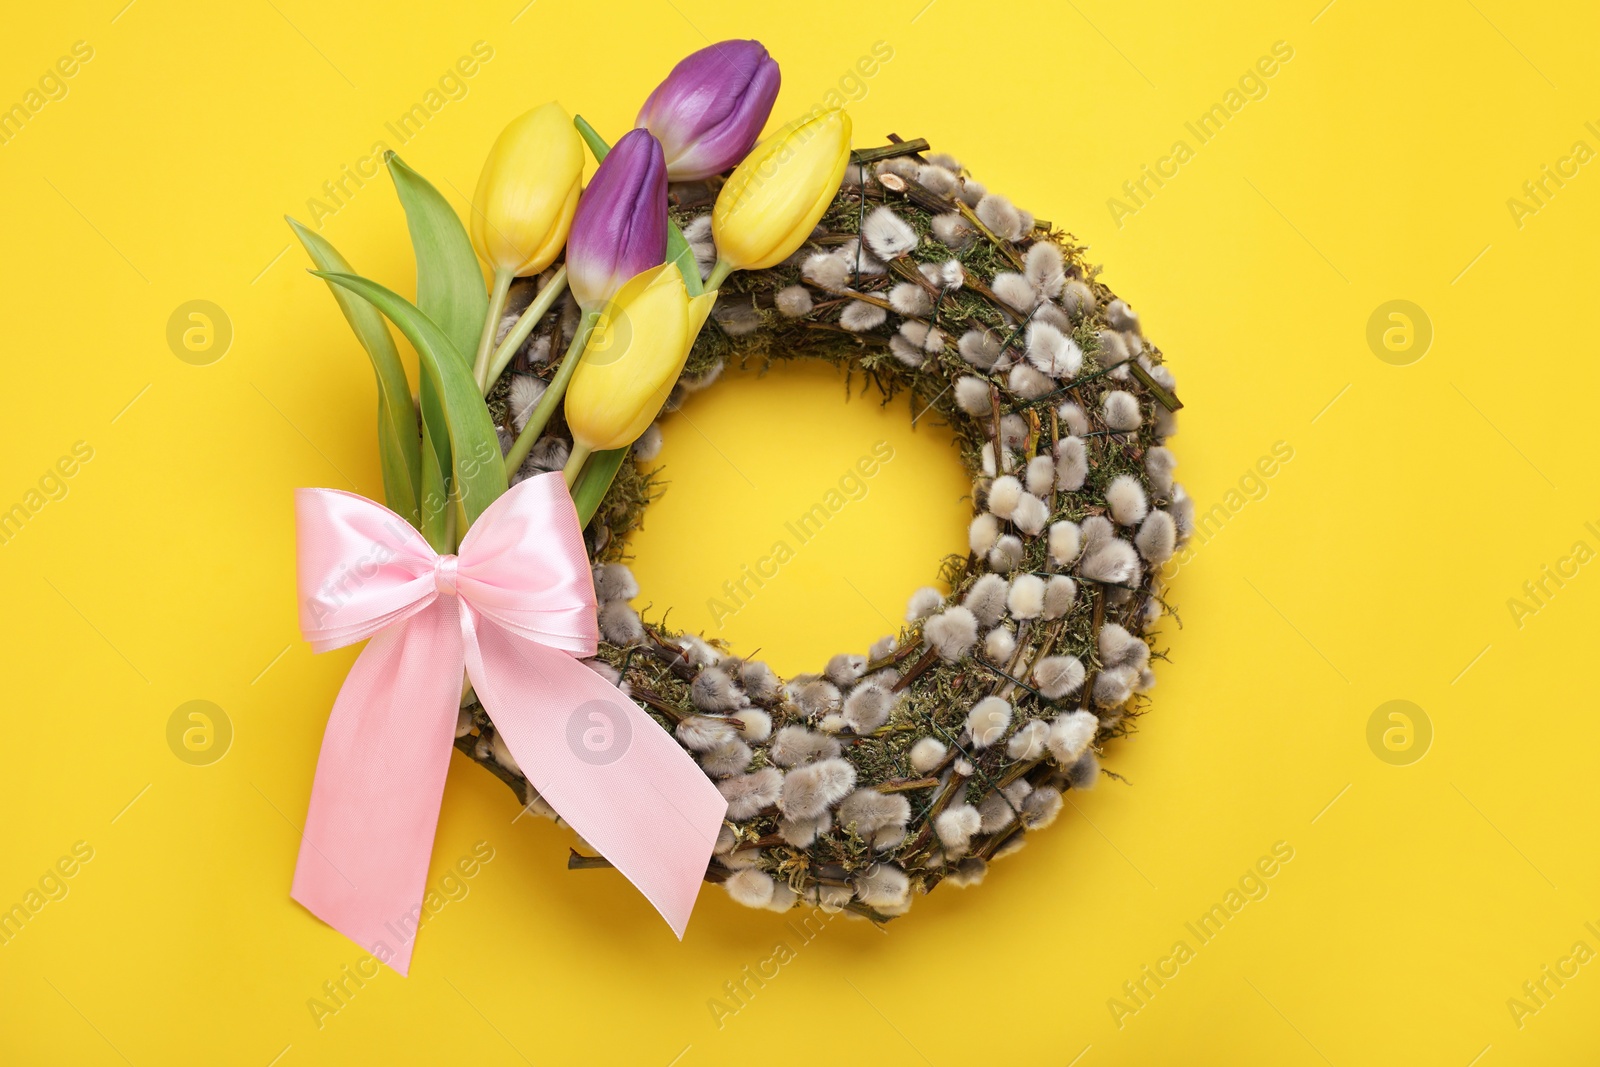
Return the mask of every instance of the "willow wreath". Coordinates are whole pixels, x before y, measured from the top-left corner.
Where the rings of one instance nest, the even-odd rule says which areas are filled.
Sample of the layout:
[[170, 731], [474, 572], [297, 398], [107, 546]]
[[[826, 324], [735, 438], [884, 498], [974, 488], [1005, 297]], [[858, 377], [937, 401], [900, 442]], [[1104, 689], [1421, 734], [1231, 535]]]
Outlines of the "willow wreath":
[[[1149, 633], [1166, 611], [1160, 569], [1192, 531], [1193, 505], [1174, 479], [1175, 380], [1133, 311], [1100, 281], [1081, 244], [976, 182], [957, 160], [892, 136], [887, 146], [853, 152], [840, 189], [805, 245], [781, 264], [729, 277], [667, 406], [712, 384], [726, 365], [764, 366], [781, 359], [825, 359], [891, 398], [903, 390], [950, 426], [973, 483], [969, 553], [948, 558], [937, 577], [951, 592], [927, 586], [911, 594], [903, 630], [790, 679], [717, 643], [642, 620], [629, 603], [640, 591], [624, 561], [627, 534], [639, 525], [659, 487], [635, 462], [624, 462], [587, 528], [603, 641], [590, 667], [620, 686], [692, 755], [730, 804], [706, 877], [742, 904], [782, 911], [801, 903], [887, 921], [940, 883], [969, 886], [1056, 818], [1067, 790], [1094, 786], [1105, 746], [1133, 731], [1155, 682]], [[506, 451], [533, 411], [582, 317], [569, 293], [533, 329], [487, 398]], [[506, 782], [530, 811], [561, 821], [521, 774], [481, 706], [468, 702], [458, 720], [456, 747]], [[707, 277], [717, 260], [709, 212], [725, 175], [671, 186], [670, 211]], [[572, 439], [558, 416], [532, 447], [512, 482], [566, 466]], [[504, 338], [559, 265], [512, 288], [499, 332]], [[661, 444], [655, 425], [633, 447], [636, 460], [652, 460]], [[573, 850], [569, 867], [605, 866], [607, 861]]]

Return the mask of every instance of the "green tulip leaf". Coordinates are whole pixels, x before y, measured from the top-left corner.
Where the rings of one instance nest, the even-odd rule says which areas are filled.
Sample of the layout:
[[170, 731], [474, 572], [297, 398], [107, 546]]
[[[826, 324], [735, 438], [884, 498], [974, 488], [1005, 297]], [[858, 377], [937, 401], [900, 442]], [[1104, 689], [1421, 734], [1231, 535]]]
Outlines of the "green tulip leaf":
[[688, 295], [692, 298], [701, 295], [704, 291], [703, 281], [701, 277], [698, 263], [692, 249], [677, 225], [669, 217], [666, 261], [675, 265], [683, 278]]
[[[463, 365], [469, 366], [487, 316], [488, 302], [483, 276], [469, 237], [456, 213], [436, 188], [391, 152], [385, 159], [406, 215], [417, 267], [417, 306], [450, 340]], [[425, 375], [419, 392], [424, 423], [422, 514], [425, 534], [436, 549], [447, 539], [447, 473], [452, 467], [452, 450], [445, 416], [431, 380]]]
[[[419, 438], [414, 428], [409, 430], [398, 427], [389, 407], [380, 401], [378, 424], [379, 456], [387, 506], [420, 530], [419, 486], [420, 470], [411, 468], [413, 463], [420, 468]], [[414, 424], [415, 409], [407, 395], [406, 406]], [[401, 437], [408, 432], [409, 438]]]
[[[314, 273], [367, 299], [391, 320], [417, 351], [426, 376], [431, 380], [441, 404], [453, 458], [454, 486], [469, 526], [509, 485], [495, 428], [467, 363], [442, 329], [414, 305], [380, 284], [355, 275]], [[425, 422], [431, 438], [433, 424]]]
[[576, 484], [573, 488], [572, 495], [581, 526], [586, 527], [598, 508], [622, 464], [628, 457], [631, 448], [625, 447], [593, 453], [585, 464]]
[[574, 124], [583, 139], [598, 163], [603, 161], [609, 151], [609, 145], [583, 117], [579, 115], [574, 117]]
[[[364, 298], [329, 282], [329, 288], [349, 324], [368, 355], [376, 375], [378, 392], [378, 448], [387, 506], [420, 528], [419, 495], [420, 457], [417, 413], [398, 351], [382, 315]], [[319, 271], [354, 275], [354, 269], [330, 243], [292, 218], [286, 219]]]
[[451, 505], [448, 493], [451, 450], [448, 426], [438, 392], [430, 376], [424, 372], [419, 393], [422, 422], [422, 436], [420, 497], [421, 531], [435, 551], [446, 553], [453, 551], [455, 546], [450, 542], [449, 519]]
[[406, 215], [417, 267], [416, 306], [442, 330], [465, 363], [476, 350], [488, 311], [488, 297], [483, 274], [469, 237], [457, 214], [438, 190], [391, 152], [385, 158]]

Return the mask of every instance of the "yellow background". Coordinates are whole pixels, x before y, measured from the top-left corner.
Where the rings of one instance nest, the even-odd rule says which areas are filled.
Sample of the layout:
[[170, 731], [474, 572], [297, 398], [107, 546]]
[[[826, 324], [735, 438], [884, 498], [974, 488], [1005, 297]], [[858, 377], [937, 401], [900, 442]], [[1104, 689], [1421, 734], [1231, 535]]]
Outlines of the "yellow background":
[[[907, 1], [764, 5], [688, 0], [350, 6], [294, 0], [104, 2], [13, 6], [0, 39], [0, 104], [18, 100], [80, 39], [95, 54], [0, 152], [5, 346], [0, 507], [20, 501], [78, 440], [94, 455], [0, 552], [5, 677], [0, 907], [19, 902], [79, 840], [95, 855], [0, 953], [0, 1058], [9, 1063], [672, 1063], [1567, 1064], [1591, 1055], [1600, 1034], [1600, 964], [1588, 963], [1519, 1027], [1506, 1002], [1600, 927], [1593, 660], [1598, 578], [1585, 567], [1519, 627], [1506, 603], [1600, 524], [1593, 446], [1594, 249], [1600, 182], [1591, 162], [1519, 227], [1506, 202], [1600, 124], [1592, 9], [1498, 1], [1193, 5]], [[362, 954], [287, 897], [325, 713], [354, 652], [313, 657], [295, 632], [290, 489], [323, 484], [378, 495], [371, 371], [282, 221], [384, 139], [460, 204], [494, 135], [516, 113], [553, 96], [613, 132], [679, 55], [729, 36], [759, 36], [784, 65], [780, 119], [833, 89], [877, 40], [894, 49], [853, 107], [858, 145], [918, 134], [965, 160], [980, 180], [1083, 238], [1175, 366], [1184, 400], [1179, 473], [1203, 511], [1223, 502], [1228, 521], [1181, 569], [1153, 713], [1105, 761], [1117, 772], [975, 891], [938, 891], [886, 930], [835, 919], [811, 938], [708, 887], [683, 944], [611, 873], [564, 871], [566, 839], [464, 759], [452, 763], [431, 880], [484, 839], [496, 856], [422, 932], [412, 978], [382, 973], [318, 1026], [306, 1003]], [[646, 604], [709, 625], [704, 600], [878, 439], [897, 456], [847, 512], [720, 632], [791, 671], [876, 638], [961, 535], [962, 484], [936, 430], [843, 394], [837, 379], [794, 373], [705, 394], [666, 426], [669, 491], [637, 546]], [[409, 293], [411, 268], [400, 210], [381, 176], [324, 221], [323, 231], [363, 271]], [[1294, 858], [1139, 1011], [1116, 1022], [1107, 1002], [1158, 960], [1280, 840]], [[165, 740], [173, 709], [195, 698], [216, 702], [233, 724], [232, 749], [210, 767], [180, 763]], [[1409, 367], [1380, 362], [1365, 339], [1370, 314], [1394, 298], [1415, 302], [1433, 324], [1432, 349]], [[1394, 698], [1416, 703], [1433, 727], [1431, 751], [1408, 767], [1384, 763], [1367, 744], [1368, 717]], [[221, 361], [193, 367], [167, 347], [168, 316], [195, 298], [223, 307], [235, 337]], [[1280, 40], [1294, 55], [1207, 145], [1184, 130]], [[404, 146], [384, 131], [479, 40], [495, 54]], [[1182, 137], [1195, 154], [1120, 227], [1106, 203]], [[782, 941], [793, 956], [720, 1027], [708, 1003]], [[1294, 457], [1237, 509], [1227, 495], [1280, 440]]]

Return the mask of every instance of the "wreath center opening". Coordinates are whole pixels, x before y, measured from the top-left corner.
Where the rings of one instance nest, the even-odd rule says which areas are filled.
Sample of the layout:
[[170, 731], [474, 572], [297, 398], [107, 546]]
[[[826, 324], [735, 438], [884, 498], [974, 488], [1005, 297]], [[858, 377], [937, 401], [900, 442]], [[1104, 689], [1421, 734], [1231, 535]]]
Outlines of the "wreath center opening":
[[940, 581], [948, 556], [965, 556], [971, 485], [948, 426], [920, 400], [905, 392], [884, 404], [881, 393], [818, 359], [776, 362], [764, 373], [730, 370], [661, 420], [661, 451], [647, 465], [659, 492], [627, 544], [641, 593], [634, 603], [656, 617], [670, 609], [671, 625], [724, 642], [739, 656], [756, 652], [784, 676], [814, 669], [840, 651], [858, 652], [905, 625], [905, 600], [913, 589]]

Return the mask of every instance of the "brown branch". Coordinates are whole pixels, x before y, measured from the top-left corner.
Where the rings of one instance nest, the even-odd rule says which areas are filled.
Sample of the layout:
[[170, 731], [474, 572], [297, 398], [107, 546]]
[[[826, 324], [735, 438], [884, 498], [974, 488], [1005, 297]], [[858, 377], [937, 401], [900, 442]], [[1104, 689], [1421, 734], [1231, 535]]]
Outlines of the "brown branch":
[[857, 333], [834, 324], [809, 321], [805, 321], [802, 325], [808, 329], [843, 334], [852, 338], [862, 345], [872, 345], [883, 347], [888, 345], [888, 339], [880, 336], [868, 333]]
[[937, 777], [924, 777], [913, 779], [894, 779], [882, 782], [873, 787], [878, 792], [887, 794], [911, 791], [938, 785]]
[[963, 202], [958, 200], [954, 204], [955, 209], [988, 240], [1020, 271], [1024, 270], [1024, 263], [1011, 247], [1010, 243], [1002, 239], [986, 226], [972, 209]]
[[990, 289], [969, 273], [964, 283], [965, 287], [977, 293], [994, 305], [1001, 311], [1019, 320], [1023, 320], [1028, 317], [1028, 313], [1021, 311], [1002, 299]]
[[900, 678], [891, 689], [891, 693], [901, 692], [930, 667], [937, 658], [937, 651], [931, 645], [927, 651], [910, 669], [907, 673]]
[[907, 256], [903, 255], [889, 261], [887, 267], [906, 280], [918, 285], [928, 294], [933, 301], [937, 302], [942, 294], [939, 288], [935, 286]]
[[1129, 363], [1130, 370], [1134, 376], [1140, 380], [1163, 407], [1171, 413], [1181, 409], [1183, 405], [1176, 396], [1155, 380], [1143, 366], [1135, 360]]
[[919, 138], [908, 141], [903, 141], [891, 134], [889, 145], [873, 148], [855, 150], [852, 154], [854, 161], [863, 164], [872, 163], [889, 158], [918, 154], [930, 150], [930, 145], [925, 139]]
[[630, 690], [630, 695], [643, 703], [667, 716], [675, 723], [682, 722], [687, 716], [681, 711], [667, 702], [661, 696], [650, 689], [639, 685], [631, 685]]
[[[1106, 606], [1105, 590], [1091, 580], [1091, 593], [1093, 609], [1093, 615], [1091, 631], [1091, 641], [1096, 641], [1104, 622]], [[1092, 688], [1097, 672], [1091, 669], [1085, 676], [1079, 706], [1081, 710], [1088, 710]]]
[[914, 654], [920, 642], [909, 642], [903, 646], [898, 647], [895, 652], [885, 659], [869, 662], [864, 673], [870, 674], [889, 666], [897, 665]]

